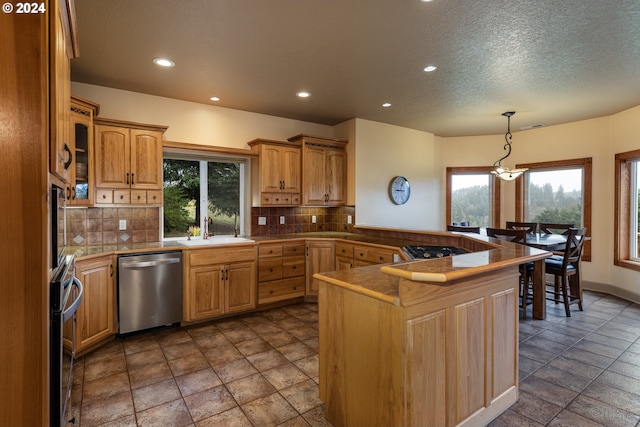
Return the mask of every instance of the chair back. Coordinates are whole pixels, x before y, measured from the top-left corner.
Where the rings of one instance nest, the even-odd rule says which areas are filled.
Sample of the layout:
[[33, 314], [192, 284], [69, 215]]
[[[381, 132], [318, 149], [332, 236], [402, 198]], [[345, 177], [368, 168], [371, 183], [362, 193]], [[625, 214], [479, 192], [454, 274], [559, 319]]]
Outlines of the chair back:
[[583, 249], [585, 240], [586, 228], [582, 227], [583, 228], [569, 228], [566, 235], [567, 239], [563, 256], [562, 271], [564, 274], [570, 266], [577, 270]]
[[447, 231], [464, 232], [479, 234], [480, 232], [480, 227], [478, 226], [463, 226], [451, 225], [447, 225]]
[[487, 236], [515, 243], [519, 243], [524, 244], [526, 241], [526, 231], [523, 229], [512, 229], [490, 228], [486, 228]]
[[575, 227], [575, 225], [571, 223], [539, 223], [540, 233], [549, 234], [561, 234], [565, 235], [568, 233], [568, 229]]
[[536, 222], [523, 222], [507, 221], [506, 224], [506, 228], [509, 229], [524, 229], [526, 233], [532, 234], [536, 234], [538, 225]]

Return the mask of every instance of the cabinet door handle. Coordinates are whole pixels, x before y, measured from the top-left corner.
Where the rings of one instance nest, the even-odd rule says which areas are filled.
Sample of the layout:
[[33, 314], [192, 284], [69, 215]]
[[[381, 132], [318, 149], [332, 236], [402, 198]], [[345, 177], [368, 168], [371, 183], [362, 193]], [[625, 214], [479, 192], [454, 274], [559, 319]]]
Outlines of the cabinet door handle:
[[75, 186], [71, 188], [72, 194], [71, 199], [74, 200], [76, 199], [76, 191]]
[[64, 170], [67, 170], [71, 164], [73, 159], [73, 155], [72, 152], [67, 144], [65, 143], [63, 148], [68, 154], [68, 158], [66, 162], [64, 162]]
[[71, 191], [70, 187], [68, 187], [66, 188], [67, 200], [70, 200], [71, 198]]
[[128, 186], [129, 182], [129, 173], [126, 173], [126, 183]]
[[132, 185], [136, 184], [134, 182], [134, 173], [131, 173], [131, 185]]
[[110, 277], [113, 277], [114, 272], [114, 268], [112, 263], [110, 266]]

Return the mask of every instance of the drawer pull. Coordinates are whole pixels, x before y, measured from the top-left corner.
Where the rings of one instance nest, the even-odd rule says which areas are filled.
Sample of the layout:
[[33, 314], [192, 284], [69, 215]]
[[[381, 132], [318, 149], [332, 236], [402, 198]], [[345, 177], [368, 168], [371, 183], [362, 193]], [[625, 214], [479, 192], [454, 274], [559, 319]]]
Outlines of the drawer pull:
[[271, 294], [273, 294], [275, 292], [271, 290], [270, 293]]
[[270, 272], [273, 272], [273, 268], [270, 268]]

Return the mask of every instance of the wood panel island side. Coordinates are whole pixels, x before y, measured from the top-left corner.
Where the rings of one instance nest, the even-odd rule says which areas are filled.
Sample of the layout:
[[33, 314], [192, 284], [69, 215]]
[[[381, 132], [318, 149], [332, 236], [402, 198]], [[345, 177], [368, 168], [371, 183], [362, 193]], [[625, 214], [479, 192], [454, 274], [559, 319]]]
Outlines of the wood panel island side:
[[[518, 394], [518, 348], [519, 264], [545, 259], [550, 253], [532, 248], [486, 238], [485, 250], [444, 258], [368, 267], [314, 275], [319, 287], [319, 379], [320, 397], [326, 405], [325, 416], [335, 427], [381, 426], [484, 426], [516, 402]], [[467, 237], [460, 237], [459, 246], [477, 249], [478, 240], [466, 242]]]

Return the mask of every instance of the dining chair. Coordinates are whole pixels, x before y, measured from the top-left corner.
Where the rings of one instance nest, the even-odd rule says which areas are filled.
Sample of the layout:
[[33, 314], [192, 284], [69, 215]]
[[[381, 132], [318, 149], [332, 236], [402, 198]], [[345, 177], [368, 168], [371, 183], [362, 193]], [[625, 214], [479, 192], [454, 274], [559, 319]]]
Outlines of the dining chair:
[[545, 259], [546, 274], [554, 275], [554, 282], [552, 285], [552, 291], [547, 289], [547, 293], [554, 296], [551, 298], [547, 297], [548, 300], [552, 300], [558, 303], [561, 296], [565, 307], [565, 312], [567, 317], [571, 316], [569, 304], [577, 303], [580, 311], [583, 311], [582, 298], [582, 288], [580, 276], [580, 261], [585, 241], [586, 228], [569, 228], [566, 233], [567, 239], [562, 258], [554, 257]]
[[525, 222], [507, 221], [506, 224], [506, 228], [509, 229], [524, 229], [527, 233], [531, 234], [535, 234], [537, 231], [538, 223], [534, 222]]
[[464, 232], [479, 234], [480, 232], [480, 227], [478, 226], [465, 226], [451, 225], [447, 225], [447, 231]]
[[572, 223], [545, 223], [541, 222], [539, 225], [540, 233], [549, 234], [561, 234], [566, 235], [569, 229], [576, 226]]
[[[522, 264], [519, 266], [520, 276], [520, 306], [522, 309], [522, 315], [523, 319], [526, 319], [526, 309], [527, 305], [532, 303], [532, 295], [530, 295], [530, 287], [529, 285], [533, 275], [534, 265], [531, 261], [531, 263]], [[523, 228], [508, 228], [504, 229], [498, 228], [488, 228], [486, 230], [487, 236], [516, 243], [524, 244], [526, 241], [526, 237], [527, 231]]]

